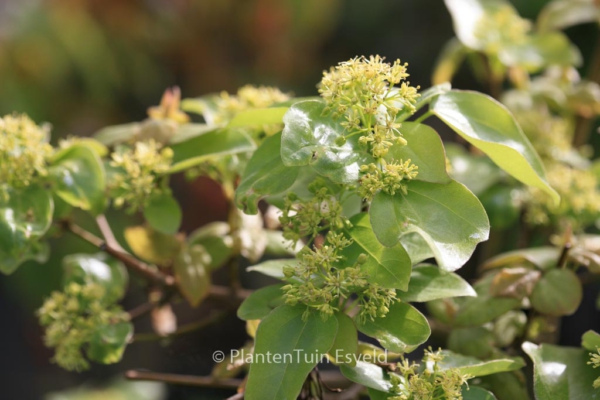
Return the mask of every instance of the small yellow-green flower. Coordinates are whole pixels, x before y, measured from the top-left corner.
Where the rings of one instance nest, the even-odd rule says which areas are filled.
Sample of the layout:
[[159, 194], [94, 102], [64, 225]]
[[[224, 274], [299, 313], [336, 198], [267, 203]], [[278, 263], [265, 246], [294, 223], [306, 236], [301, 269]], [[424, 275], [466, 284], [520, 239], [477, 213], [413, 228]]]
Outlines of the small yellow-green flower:
[[116, 171], [111, 179], [110, 187], [115, 197], [114, 203], [117, 208], [127, 205], [129, 210], [133, 211], [143, 208], [151, 195], [159, 193], [166, 189], [159, 186], [159, 179], [161, 175], [167, 172], [171, 164], [173, 153], [169, 147], [162, 148], [160, 144], [152, 139], [144, 142], [136, 142], [133, 148], [121, 148], [112, 154], [112, 160], [110, 164]]
[[29, 185], [38, 177], [46, 175], [46, 160], [52, 153], [52, 147], [48, 144], [49, 134], [49, 129], [35, 124], [27, 115], [7, 115], [0, 119], [0, 182], [16, 188]]
[[288, 94], [281, 92], [278, 88], [265, 86], [255, 87], [251, 85], [246, 85], [238, 90], [237, 94], [231, 95], [226, 92], [222, 92], [217, 100], [217, 112], [215, 116], [215, 123], [227, 123], [239, 112], [251, 109], [261, 108], [265, 108], [277, 103], [285, 102], [292, 97]]

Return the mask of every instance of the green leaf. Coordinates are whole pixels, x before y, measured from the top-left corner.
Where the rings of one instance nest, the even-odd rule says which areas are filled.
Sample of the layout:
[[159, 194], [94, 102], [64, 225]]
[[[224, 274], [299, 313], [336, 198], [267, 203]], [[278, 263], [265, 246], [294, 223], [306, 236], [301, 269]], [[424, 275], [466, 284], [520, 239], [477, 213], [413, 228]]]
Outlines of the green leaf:
[[351, 218], [352, 227], [345, 231], [354, 242], [342, 251], [344, 258], [343, 265], [354, 265], [361, 254], [367, 255], [368, 257], [365, 263], [361, 264], [361, 270], [367, 274], [367, 278], [370, 283], [378, 284], [385, 288], [395, 288], [403, 290], [407, 290], [411, 272], [411, 260], [401, 244], [397, 243], [394, 247], [386, 247], [380, 244], [371, 227], [368, 214], [362, 213]]
[[228, 127], [238, 127], [262, 125], [277, 124], [282, 124], [283, 117], [289, 108], [287, 107], [272, 107], [268, 108], [260, 108], [247, 110], [237, 113], [233, 119], [229, 122]]
[[211, 271], [220, 267], [230, 258], [233, 253], [232, 247], [233, 245], [233, 240], [229, 234], [230, 228], [228, 223], [219, 221], [204, 225], [191, 233], [188, 237], [188, 245], [192, 246], [196, 244], [202, 245], [207, 250], [211, 257], [211, 261], [207, 268]]
[[180, 107], [183, 111], [196, 114], [202, 115], [204, 119], [208, 125], [214, 125], [215, 123], [214, 119], [215, 115], [218, 111], [218, 103], [220, 96], [219, 94], [209, 94], [196, 98], [186, 98], [181, 101]]
[[469, 49], [462, 44], [457, 38], [451, 38], [444, 46], [436, 61], [432, 78], [432, 83], [436, 85], [442, 84], [446, 82], [451, 82], [454, 76], [459, 69], [469, 51]]
[[53, 211], [53, 203], [51, 194], [39, 185], [32, 185], [20, 190], [9, 188], [3, 194], [9, 197], [6, 199], [0, 196], [0, 272], [7, 274], [13, 273], [22, 262], [33, 259], [43, 259], [43, 255], [48, 253], [44, 246], [37, 242], [48, 230], [52, 221]]
[[495, 339], [493, 333], [488, 329], [478, 326], [479, 327], [461, 328], [455, 328], [451, 330], [447, 343], [448, 349], [459, 354], [473, 357], [481, 359], [488, 359], [496, 349], [495, 346]]
[[446, 170], [446, 158], [443, 145], [441, 139], [435, 130], [426, 125], [409, 122], [403, 122], [401, 129], [402, 134], [409, 144], [405, 146], [392, 146], [385, 158], [388, 161], [397, 160], [401, 160], [405, 161], [409, 159], [418, 167], [418, 174], [414, 180], [436, 183], [449, 183], [451, 180]]
[[548, 247], [542, 247], [516, 250], [504, 253], [494, 257], [485, 262], [482, 267], [484, 270], [504, 267], [517, 266], [524, 263], [529, 264], [543, 270], [547, 270], [556, 267], [560, 252], [558, 248], [546, 246]]
[[282, 231], [274, 230], [264, 230], [267, 240], [267, 244], [265, 250], [265, 255], [280, 257], [289, 256], [295, 256], [305, 245], [300, 241], [295, 243], [289, 240], [284, 238]]
[[94, 361], [104, 364], [112, 364], [120, 361], [127, 345], [133, 334], [133, 325], [127, 321], [122, 323], [100, 326], [95, 332], [90, 341], [87, 351], [88, 358]]
[[582, 337], [582, 347], [590, 351], [595, 352], [600, 348], [600, 334], [594, 331], [590, 330], [589, 329]]
[[384, 317], [378, 317], [373, 320], [368, 319], [363, 323], [356, 321], [357, 327], [359, 331], [378, 340], [384, 348], [394, 352], [404, 353], [412, 351], [429, 338], [431, 331], [427, 319], [415, 308], [407, 303], [399, 301], [390, 306], [388, 314]]
[[462, 387], [462, 400], [496, 400], [494, 394], [482, 388], [473, 386]]
[[435, 97], [439, 95], [447, 92], [451, 90], [451, 85], [448, 81], [440, 84], [437, 84], [421, 92], [420, 95], [415, 104], [415, 108], [418, 110], [424, 106], [430, 103]]
[[294, 267], [299, 263], [296, 259], [277, 259], [273, 260], [268, 260], [263, 262], [247, 268], [247, 271], [255, 271], [274, 278], [280, 279], [284, 279], [283, 268], [287, 266]]
[[254, 153], [247, 165], [239, 185], [236, 191], [235, 198], [236, 205], [241, 209], [250, 214], [256, 214], [258, 210], [257, 206], [260, 199], [265, 196], [278, 194], [291, 187], [297, 179], [300, 169], [296, 167], [289, 167], [284, 165], [280, 153], [282, 136], [279, 133], [266, 139]]
[[360, 165], [369, 163], [371, 158], [358, 144], [358, 139], [356, 135], [349, 138], [342, 144], [338, 144], [338, 140], [344, 136], [345, 130], [340, 124], [341, 120], [335, 120], [329, 115], [324, 115], [325, 104], [320, 101], [304, 101], [294, 104], [284, 116], [284, 127], [281, 144], [281, 155], [284, 165], [294, 167], [309, 165], [320, 174], [339, 184], [349, 184], [356, 183], [359, 177], [359, 171]]
[[547, 3], [538, 15], [537, 22], [538, 31], [543, 32], [554, 30], [561, 30], [570, 26], [592, 22], [596, 22], [600, 21], [600, 7], [591, 0], [556, 0]]
[[438, 364], [442, 370], [458, 368], [462, 374], [467, 374], [475, 377], [484, 376], [497, 373], [517, 370], [522, 368], [526, 365], [524, 360], [520, 357], [508, 357], [506, 358], [483, 361], [476, 358], [457, 354], [447, 350], [442, 350], [443, 360]]
[[452, 178], [466, 186], [471, 191], [475, 194], [479, 195], [500, 180], [504, 174], [490, 159], [482, 155], [477, 156], [469, 152], [463, 147], [454, 143], [445, 143], [446, 154], [451, 164], [450, 174]]
[[392, 387], [388, 374], [380, 367], [371, 363], [362, 361], [358, 361], [355, 366], [341, 365], [340, 370], [345, 377], [352, 381], [368, 388], [387, 393]]
[[453, 299], [458, 304], [459, 308], [454, 317], [454, 323], [458, 326], [479, 326], [491, 321], [507, 312], [511, 310], [520, 308], [521, 304], [520, 300], [512, 298], [494, 297], [490, 295], [490, 287], [493, 275], [485, 277], [473, 286], [477, 293], [477, 297], [466, 297]]
[[169, 145], [173, 145], [184, 142], [196, 137], [212, 132], [217, 131], [219, 128], [213, 125], [202, 124], [198, 123], [188, 123], [179, 125], [176, 132], [169, 140]]
[[143, 211], [144, 217], [150, 226], [160, 232], [169, 235], [177, 233], [181, 224], [182, 218], [182, 211], [177, 201], [169, 194], [163, 193], [163, 194], [152, 196], [149, 200]]
[[182, 244], [178, 237], [173, 235], [169, 235], [156, 231], [149, 227], [145, 226], [134, 226], [125, 228], [124, 235], [125, 239], [132, 252], [138, 257], [153, 264], [162, 265], [169, 265], [181, 250]]
[[542, 314], [554, 316], [563, 316], [573, 314], [579, 306], [583, 297], [583, 290], [581, 282], [577, 276], [573, 271], [566, 269], [555, 269], [547, 272], [542, 277], [537, 283], [530, 297], [531, 304], [534, 309]]
[[139, 132], [140, 128], [140, 123], [134, 122], [130, 123], [105, 127], [96, 132], [93, 136], [94, 139], [107, 146], [111, 146], [118, 143], [124, 142], [132, 138]]
[[489, 156], [496, 164], [518, 180], [528, 185], [539, 188], [549, 194], [557, 204], [560, 200], [559, 196], [547, 183], [544, 167], [539, 157], [510, 112], [499, 102], [486, 95], [475, 92], [454, 90], [436, 97], [431, 105], [431, 111], [466, 140]]
[[582, 62], [582, 58], [579, 51], [562, 32], [548, 32], [550, 33], [537, 34], [530, 37], [525, 42], [504, 47], [499, 53], [499, 58], [506, 66], [519, 66], [531, 72], [537, 72], [546, 67], [554, 65], [565, 66], [579, 66]]
[[445, 0], [445, 3], [452, 17], [455, 32], [460, 41], [471, 49], [480, 50], [484, 50], [485, 44], [481, 34], [481, 23], [501, 9], [506, 8], [514, 9], [509, 2], [502, 0]]
[[413, 268], [410, 278], [407, 292], [397, 292], [397, 296], [402, 300], [408, 302], [425, 302], [433, 300], [452, 297], [469, 296], [473, 297], [477, 295], [474, 289], [468, 283], [455, 273], [449, 272], [433, 265], [421, 265]]
[[176, 258], [173, 266], [176, 279], [183, 295], [192, 307], [196, 307], [208, 294], [211, 282], [210, 275], [207, 268], [210, 263], [210, 255], [203, 246], [196, 244], [191, 246], [185, 246]]
[[122, 299], [126, 291], [128, 282], [128, 274], [124, 265], [119, 261], [111, 257], [104, 253], [97, 253], [95, 254], [71, 254], [66, 256], [62, 262], [64, 274], [63, 281], [65, 286], [72, 281], [83, 285], [93, 283], [102, 285], [106, 290], [103, 300], [106, 304], [112, 304]]
[[393, 196], [383, 192], [378, 193], [371, 204], [370, 218], [375, 234], [381, 243], [387, 246], [394, 246], [402, 235], [413, 232], [420, 234], [429, 245], [441, 267], [447, 270], [455, 270], [461, 267], [470, 257], [478, 243], [487, 240], [489, 232], [489, 223], [483, 207], [477, 198], [465, 186], [453, 181], [445, 185], [422, 182], [410, 182], [407, 194], [399, 193]]
[[101, 213], [106, 204], [105, 192], [106, 176], [102, 162], [96, 152], [86, 145], [75, 143], [69, 147], [61, 150], [52, 157], [49, 174], [55, 185], [55, 193], [66, 202], [75, 207], [90, 211], [95, 214]]
[[260, 320], [266, 317], [274, 309], [283, 304], [283, 292], [281, 288], [284, 284], [276, 284], [259, 289], [255, 291], [243, 301], [237, 311], [237, 316], [241, 319], [246, 321], [251, 320]]
[[434, 255], [429, 245], [423, 238], [420, 234], [416, 233], [407, 233], [400, 237], [400, 242], [404, 248], [407, 252], [412, 262], [412, 265], [415, 265], [425, 260], [430, 258], [434, 258]]
[[167, 173], [176, 173], [197, 165], [205, 161], [211, 157], [235, 154], [252, 151], [255, 149], [255, 144], [243, 130], [238, 128], [232, 129], [221, 129], [204, 134], [172, 145], [173, 155], [173, 164]]
[[537, 400], [554, 400], [558, 399], [581, 400], [594, 399], [598, 397], [598, 390], [593, 387], [593, 382], [598, 376], [598, 371], [588, 364], [589, 358], [588, 352], [582, 349], [556, 346], [548, 344], [536, 345], [526, 341], [522, 347], [532, 360], [534, 364], [534, 392]]
[[520, 191], [515, 188], [503, 185], [494, 185], [479, 196], [478, 196], [484, 207], [489, 218], [491, 227], [497, 229], [506, 229], [514, 225], [519, 219], [521, 211]]
[[[338, 329], [336, 317], [324, 320], [316, 313], [309, 313], [303, 318], [306, 308], [302, 306], [293, 307], [285, 305], [279, 307], [269, 314], [259, 325], [256, 336], [254, 355], [254, 361], [251, 365], [244, 395], [246, 400], [265, 400], [296, 399], [308, 374], [318, 364], [321, 355], [329, 351], [334, 342]], [[274, 355], [280, 355], [280, 362], [274, 362]], [[270, 361], [267, 354], [271, 355]]]
[[355, 366], [357, 362], [358, 348], [358, 333], [355, 325], [353, 321], [349, 316], [342, 312], [339, 312], [335, 314], [338, 324], [338, 329], [334, 343], [329, 352], [333, 362], [336, 364], [346, 364], [351, 366]]

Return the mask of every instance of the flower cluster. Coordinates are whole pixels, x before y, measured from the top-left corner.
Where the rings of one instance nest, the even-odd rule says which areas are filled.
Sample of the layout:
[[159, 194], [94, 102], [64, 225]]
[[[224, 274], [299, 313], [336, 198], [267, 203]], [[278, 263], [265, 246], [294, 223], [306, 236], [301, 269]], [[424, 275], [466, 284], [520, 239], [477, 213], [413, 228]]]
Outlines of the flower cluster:
[[159, 176], [169, 169], [173, 155], [172, 150], [167, 147], [161, 149], [161, 145], [152, 139], [146, 142], [136, 142], [133, 148], [123, 147], [118, 148], [112, 155], [111, 167], [116, 168], [111, 180], [111, 188], [115, 198], [114, 203], [115, 207], [121, 207], [127, 204], [130, 211], [134, 211], [144, 207], [150, 196], [167, 189], [157, 187]]
[[52, 153], [52, 147], [48, 144], [49, 134], [49, 128], [37, 126], [27, 115], [7, 115], [0, 119], [0, 182], [5, 183], [12, 187], [21, 187], [29, 185], [38, 176], [46, 176], [46, 160]]
[[396, 368], [399, 374], [394, 373], [390, 374], [390, 379], [393, 386], [390, 392], [393, 395], [387, 400], [430, 400], [434, 399], [447, 400], [462, 400], [462, 385], [467, 383], [470, 376], [461, 373], [459, 369], [453, 368], [442, 370], [439, 364], [443, 359], [443, 355], [440, 351], [434, 352], [430, 349], [425, 351], [423, 361], [425, 367], [422, 372], [419, 364], [410, 362], [403, 358]]
[[284, 297], [287, 304], [294, 305], [301, 303], [320, 312], [324, 319], [334, 314], [352, 294], [356, 294], [360, 308], [358, 318], [364, 322], [367, 318], [384, 317], [389, 310], [389, 305], [395, 301], [395, 289], [382, 289], [377, 285], [368, 283], [366, 274], [359, 268], [367, 259], [366, 255], [362, 254], [353, 266], [341, 267], [341, 263], [344, 259], [341, 254], [342, 250], [352, 244], [351, 240], [338, 233], [331, 232], [327, 235], [326, 244], [313, 250], [307, 246], [303, 248], [297, 256], [299, 261], [296, 267], [287, 266], [284, 270], [284, 274], [289, 283], [282, 288], [285, 293]]
[[385, 163], [383, 159], [394, 145], [403, 146], [407, 144], [400, 131], [401, 126], [396, 119], [401, 114], [412, 115], [415, 111], [415, 104], [419, 96], [417, 87], [413, 87], [405, 81], [408, 76], [407, 65], [397, 60], [392, 64], [384, 62], [384, 58], [375, 55], [369, 58], [359, 57], [341, 63], [324, 74], [318, 91], [327, 103], [326, 112], [331, 112], [334, 118], [344, 117], [345, 121], [340, 124], [349, 132], [344, 138], [360, 134], [358, 142], [367, 148], [373, 157], [381, 162], [377, 164], [362, 165], [361, 170], [360, 191], [364, 198], [371, 199], [380, 189], [393, 194], [398, 190], [406, 190], [402, 180], [409, 180], [415, 178], [417, 167], [411, 164], [410, 160]]
[[345, 225], [347, 220], [342, 213], [342, 206], [338, 200], [331, 194], [329, 190], [322, 181], [318, 180], [309, 185], [309, 189], [314, 196], [308, 200], [301, 200], [293, 193], [289, 193], [285, 200], [285, 204], [282, 215], [279, 219], [283, 227], [283, 237], [295, 243], [302, 238], [307, 236], [313, 239], [322, 231], [326, 229], [337, 229], [341, 228]]
[[526, 217], [529, 222], [538, 225], [545, 225], [560, 222], [566, 219], [576, 228], [582, 228], [596, 221], [600, 212], [600, 195], [598, 178], [592, 170], [582, 170], [571, 167], [565, 164], [555, 163], [549, 166], [547, 171], [548, 183], [561, 195], [561, 201], [559, 205], [555, 205], [549, 197], [536, 188], [529, 188], [529, 205]]
[[405, 182], [415, 178], [418, 173], [416, 165], [412, 164], [410, 158], [406, 161], [401, 160], [397, 162], [395, 161], [387, 163], [383, 159], [383, 169], [374, 164], [362, 165], [360, 169], [362, 174], [359, 190], [361, 197], [371, 200], [380, 189], [392, 195], [399, 191], [405, 194], [407, 193]]
[[[384, 62], [384, 58], [377, 56], [372, 56], [368, 59], [363, 56], [344, 62], [324, 73], [319, 90], [327, 105], [326, 112], [333, 112], [333, 118], [345, 117], [345, 121], [341, 124], [352, 134], [360, 134], [360, 143], [370, 146], [370, 150], [375, 158], [383, 158], [394, 143], [405, 145], [406, 141], [402, 138], [396, 118], [401, 112], [414, 113], [416, 100], [420, 96], [417, 92], [418, 87], [412, 87], [409, 82], [404, 82], [408, 76], [406, 63], [402, 64], [398, 59], [392, 64]], [[395, 87], [398, 83], [401, 87]]]
[[527, 39], [529, 31], [531, 30], [531, 22], [519, 16], [517, 12], [510, 5], [505, 5], [499, 7], [496, 11], [490, 14], [486, 13], [478, 22], [475, 29], [475, 36], [482, 42], [482, 46], [484, 50], [490, 53], [497, 53], [503, 46], [523, 43]]
[[549, 111], [544, 106], [536, 109], [518, 111], [514, 113], [515, 117], [537, 152], [544, 161], [553, 161], [557, 159], [564, 159], [565, 155], [572, 150], [572, 145], [573, 127], [570, 121], [563, 118], [551, 115]]
[[[589, 353], [589, 354], [591, 358], [588, 364], [593, 366], [593, 368], [597, 368], [600, 367], [600, 350], [596, 349], [596, 353]], [[598, 377], [593, 383], [593, 387], [596, 389], [600, 388], [600, 377]]]
[[117, 305], [106, 305], [104, 301], [106, 290], [102, 285], [93, 283], [83, 285], [72, 282], [66, 286], [63, 292], [53, 292], [38, 311], [40, 324], [46, 328], [45, 337], [45, 344], [49, 347], [55, 348], [54, 361], [65, 369], [79, 371], [87, 369], [89, 365], [82, 352], [83, 348], [89, 343], [94, 333], [99, 327], [120, 322], [126, 321], [128, 317]]

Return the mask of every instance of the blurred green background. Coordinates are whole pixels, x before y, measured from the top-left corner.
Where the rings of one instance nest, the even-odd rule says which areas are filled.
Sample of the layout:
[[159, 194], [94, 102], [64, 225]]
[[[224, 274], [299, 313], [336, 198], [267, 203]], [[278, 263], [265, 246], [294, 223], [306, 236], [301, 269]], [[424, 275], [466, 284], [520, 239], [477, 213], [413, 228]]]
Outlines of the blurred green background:
[[[429, 87], [432, 70], [439, 51], [453, 34], [450, 16], [441, 0], [46, 0], [0, 0], [0, 113], [25, 112], [38, 122], [48, 121], [53, 125], [53, 141], [71, 135], [90, 135], [103, 126], [144, 119], [147, 106], [157, 104], [165, 87], [179, 85], [185, 98], [223, 90], [232, 92], [244, 84], [273, 85], [301, 96], [314, 95], [323, 70], [353, 56], [376, 54], [409, 62], [411, 84]], [[50, 291], [59, 287], [61, 256], [69, 252], [93, 252], [76, 240], [53, 241], [53, 256], [47, 265], [28, 263], [12, 276], [0, 279], [0, 399], [64, 399], [76, 397], [46, 397], [50, 393], [85, 383], [101, 386], [127, 368], [142, 367], [157, 371], [205, 375], [210, 372], [212, 351], [240, 347], [244, 342], [244, 325], [233, 317], [221, 325], [179, 339], [169, 348], [156, 342], [135, 344], [128, 348], [123, 363], [115, 366], [96, 366], [84, 374], [67, 373], [50, 363], [51, 352], [44, 347], [34, 311]], [[183, 229], [188, 231], [211, 220], [225, 219], [226, 213], [218, 187], [204, 179], [185, 186], [176, 178], [174, 189], [188, 216]], [[581, 50], [585, 58], [584, 73], [597, 36], [597, 28], [591, 24], [568, 29], [567, 33]], [[192, 388], [168, 387], [164, 393], [150, 390], [160, 398], [179, 399], [224, 398], [221, 392], [210, 393]], [[533, 18], [546, 2], [542, 0], [519, 0], [513, 2], [523, 16]], [[484, 91], [464, 67], [453, 83], [457, 87]], [[205, 311], [185, 309], [179, 311], [182, 321], [196, 319]], [[120, 215], [111, 215], [117, 231], [130, 221]], [[126, 300], [130, 307], [142, 300], [142, 294], [134, 292]], [[151, 329], [147, 320], [137, 327], [141, 332]], [[98, 395], [97, 399], [117, 399], [114, 394]]]

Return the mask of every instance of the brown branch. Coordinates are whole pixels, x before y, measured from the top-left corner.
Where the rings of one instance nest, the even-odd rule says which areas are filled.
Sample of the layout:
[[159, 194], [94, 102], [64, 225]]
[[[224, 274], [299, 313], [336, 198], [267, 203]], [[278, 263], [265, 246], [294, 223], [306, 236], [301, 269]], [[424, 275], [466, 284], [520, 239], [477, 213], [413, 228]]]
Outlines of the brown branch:
[[96, 217], [96, 222], [108, 246], [109, 246], [124, 253], [127, 253], [118, 242], [115, 237], [113, 232], [104, 214], [100, 214], [100, 215]]
[[125, 373], [125, 378], [129, 380], [144, 381], [152, 381], [191, 386], [205, 387], [207, 388], [230, 389], [236, 390], [244, 382], [240, 379], [235, 379], [231, 378], [225, 379], [218, 379], [211, 377], [185, 375], [161, 373], [146, 371], [130, 370]]
[[128, 254], [116, 249], [105, 242], [105, 241], [79, 226], [71, 222], [66, 222], [66, 227], [73, 233], [93, 245], [104, 251], [110, 255], [124, 263], [127, 267], [147, 279], [155, 283], [165, 286], [175, 286], [175, 280], [172, 276], [166, 275]]
[[231, 313], [230, 309], [221, 311], [216, 311], [212, 313], [204, 319], [180, 326], [176, 331], [168, 335], [159, 335], [155, 333], [141, 333], [133, 335], [131, 342], [139, 342], [152, 341], [170, 338], [201, 330], [216, 323], [221, 321]]

